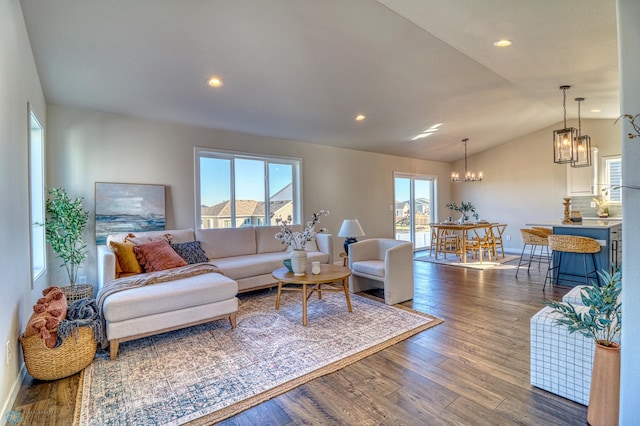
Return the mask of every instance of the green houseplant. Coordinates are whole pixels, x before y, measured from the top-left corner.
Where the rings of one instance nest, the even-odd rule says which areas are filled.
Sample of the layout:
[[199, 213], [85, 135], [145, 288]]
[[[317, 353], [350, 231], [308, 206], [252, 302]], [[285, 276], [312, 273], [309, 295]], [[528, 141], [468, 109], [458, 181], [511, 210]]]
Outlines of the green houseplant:
[[476, 212], [475, 208], [471, 202], [462, 201], [459, 207], [455, 202], [451, 202], [446, 205], [448, 209], [461, 213], [462, 217], [460, 219], [461, 223], [465, 221], [469, 220], [469, 213], [471, 213], [473, 217], [477, 220], [479, 218], [479, 214]]
[[621, 273], [618, 269], [612, 274], [605, 272], [598, 272], [604, 284], [600, 285], [595, 284], [584, 288], [581, 293], [582, 302], [589, 310], [580, 312], [570, 303], [564, 303], [556, 301], [549, 301], [544, 303], [562, 316], [555, 321], [559, 325], [566, 326], [570, 333], [579, 332], [584, 336], [594, 340], [595, 344], [594, 355], [587, 420], [590, 425], [618, 425], [620, 377], [620, 345], [613, 340], [621, 330], [622, 320], [621, 302], [618, 300], [621, 293]]
[[62, 187], [48, 190], [49, 197], [46, 202], [45, 211], [46, 209], [45, 229], [46, 239], [52, 249], [63, 262], [59, 267], [65, 267], [71, 287], [76, 284], [79, 267], [87, 258], [87, 249], [82, 234], [88, 223], [89, 213], [82, 205], [82, 197], [72, 199]]

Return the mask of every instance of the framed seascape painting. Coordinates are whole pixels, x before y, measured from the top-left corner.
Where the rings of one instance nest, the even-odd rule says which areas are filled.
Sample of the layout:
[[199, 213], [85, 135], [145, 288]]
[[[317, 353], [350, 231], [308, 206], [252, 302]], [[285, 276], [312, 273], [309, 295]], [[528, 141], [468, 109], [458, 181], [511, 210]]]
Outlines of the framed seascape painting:
[[160, 230], [165, 230], [165, 185], [109, 183], [95, 182], [95, 207], [96, 245], [106, 244], [106, 236], [113, 233]]

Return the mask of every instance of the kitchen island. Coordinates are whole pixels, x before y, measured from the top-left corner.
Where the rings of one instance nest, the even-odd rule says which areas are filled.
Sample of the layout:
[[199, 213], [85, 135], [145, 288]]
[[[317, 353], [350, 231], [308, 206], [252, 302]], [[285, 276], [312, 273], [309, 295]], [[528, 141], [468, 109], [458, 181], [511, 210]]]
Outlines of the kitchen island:
[[[596, 254], [596, 271], [609, 271], [620, 266], [622, 246], [622, 220], [617, 218], [601, 219], [585, 219], [580, 222], [573, 222], [569, 224], [564, 224], [558, 221], [527, 223], [526, 226], [540, 226], [552, 228], [554, 234], [582, 236], [595, 239], [601, 245], [601, 251]], [[566, 253], [563, 257], [562, 268], [559, 273], [584, 277], [584, 263], [582, 254]], [[560, 277], [558, 284], [571, 286], [580, 285], [580, 283]], [[559, 256], [555, 253], [553, 261], [555, 267]]]

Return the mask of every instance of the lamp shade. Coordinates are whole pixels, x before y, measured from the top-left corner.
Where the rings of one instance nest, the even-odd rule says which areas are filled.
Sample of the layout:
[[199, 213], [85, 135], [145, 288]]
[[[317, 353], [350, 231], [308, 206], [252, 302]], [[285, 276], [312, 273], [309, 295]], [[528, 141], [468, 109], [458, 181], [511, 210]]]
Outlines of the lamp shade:
[[338, 234], [339, 237], [355, 237], [366, 236], [362, 228], [357, 219], [347, 219], [343, 221], [343, 223]]

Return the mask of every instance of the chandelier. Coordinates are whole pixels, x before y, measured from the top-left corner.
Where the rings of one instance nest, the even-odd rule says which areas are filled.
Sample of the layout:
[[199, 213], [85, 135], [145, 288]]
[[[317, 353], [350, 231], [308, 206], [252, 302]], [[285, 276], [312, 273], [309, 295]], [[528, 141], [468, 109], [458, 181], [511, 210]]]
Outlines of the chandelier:
[[575, 128], [567, 127], [566, 120], [566, 90], [570, 89], [571, 86], [565, 85], [559, 87], [563, 92], [564, 129], [554, 130], [553, 134], [554, 142], [554, 163], [561, 164], [577, 162], [577, 144], [578, 132]]
[[483, 172], [481, 171], [477, 174], [468, 170], [467, 165], [467, 146], [468, 138], [466, 138], [461, 141], [464, 143], [464, 172], [463, 179], [460, 178], [460, 174], [457, 172], [452, 172], [451, 177], [451, 182], [462, 182], [460, 181], [469, 182], [483, 181]]
[[571, 166], [576, 168], [581, 167], [587, 167], [591, 166], [592, 162], [591, 155], [591, 139], [589, 135], [582, 135], [581, 130], [581, 112], [580, 103], [586, 99], [583, 98], [575, 98], [575, 101], [578, 102], [578, 136], [577, 141], [575, 147], [576, 152], [574, 156], [576, 160], [571, 163]]

